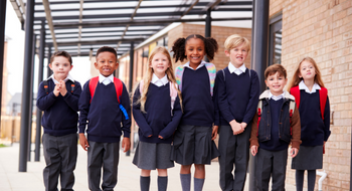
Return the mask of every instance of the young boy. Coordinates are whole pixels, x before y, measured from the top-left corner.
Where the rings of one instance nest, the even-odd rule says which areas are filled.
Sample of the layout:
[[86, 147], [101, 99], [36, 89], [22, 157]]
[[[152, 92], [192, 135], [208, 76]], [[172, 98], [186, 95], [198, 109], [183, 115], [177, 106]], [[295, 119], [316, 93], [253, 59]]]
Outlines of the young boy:
[[74, 180], [74, 174], [73, 172], [75, 168], [77, 155], [77, 141], [78, 101], [82, 90], [80, 83], [74, 80], [69, 74], [69, 72], [72, 68], [72, 60], [70, 54], [64, 51], [58, 51], [51, 56], [49, 66], [53, 73], [50, 77], [39, 85], [37, 100], [37, 107], [44, 112], [42, 119], [42, 124], [44, 131], [42, 138], [44, 155], [46, 166], [43, 171], [43, 176], [45, 188], [46, 191], [58, 190], [57, 188], [59, 176], [60, 176], [61, 190], [69, 191], [73, 191]]
[[287, 158], [287, 152], [289, 144], [292, 144], [292, 148], [290, 154], [292, 158], [297, 155], [301, 141], [300, 140], [300, 135], [301, 129], [299, 112], [296, 106], [294, 97], [286, 91], [283, 90], [287, 82], [286, 76], [287, 76], [285, 68], [281, 65], [275, 64], [268, 67], [265, 71], [265, 82], [269, 90], [264, 91], [260, 96], [257, 111], [253, 121], [251, 137], [250, 141], [251, 145], [251, 152], [253, 156], [257, 155], [255, 162], [255, 172], [256, 190], [268, 190], [268, 185], [271, 174], [272, 176], [272, 190], [285, 190], [285, 181]]
[[[114, 48], [104, 46], [98, 49], [96, 56], [95, 68], [99, 70], [99, 76], [91, 79], [85, 84], [79, 102], [80, 117], [79, 122], [79, 135], [80, 143], [84, 150], [88, 151], [88, 175], [89, 189], [93, 191], [108, 190], [113, 190], [117, 183], [117, 169], [119, 158], [119, 144], [122, 129], [123, 133], [122, 147], [126, 153], [130, 148], [130, 128], [131, 124], [130, 115], [130, 103], [129, 94], [124, 84], [118, 79], [113, 77], [113, 72], [118, 68], [117, 54]], [[100, 189], [101, 172], [103, 167], [103, 182]], [[88, 125], [87, 129], [88, 141], [85, 136], [86, 125]]]
[[[252, 120], [257, 106], [259, 94], [259, 81], [257, 73], [254, 71], [246, 68], [244, 62], [250, 50], [250, 43], [247, 39], [238, 35], [230, 35], [225, 42], [225, 54], [230, 60], [228, 67], [218, 72], [216, 77], [217, 97], [218, 105], [220, 112], [219, 146], [220, 155], [219, 159], [220, 171], [220, 186], [223, 191], [239, 190], [243, 190], [246, 178], [246, 174], [249, 155], [249, 141], [251, 129], [246, 127], [250, 125]], [[232, 174], [234, 165], [235, 165], [234, 175]]]

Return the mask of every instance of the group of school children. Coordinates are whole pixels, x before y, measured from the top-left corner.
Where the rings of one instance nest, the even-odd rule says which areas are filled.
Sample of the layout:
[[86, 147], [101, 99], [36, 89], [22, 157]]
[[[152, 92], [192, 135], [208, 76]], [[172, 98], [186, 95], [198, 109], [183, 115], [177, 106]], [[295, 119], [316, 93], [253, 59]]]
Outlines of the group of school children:
[[[172, 49], [175, 62], [188, 60], [188, 62], [173, 69], [173, 62], [168, 50], [163, 47], [155, 47], [149, 56], [147, 72], [134, 91], [131, 106], [129, 94], [124, 84], [112, 75], [118, 66], [116, 51], [110, 47], [102, 47], [97, 50], [95, 66], [99, 71], [100, 75], [87, 81], [83, 87], [68, 74], [72, 67], [71, 55], [64, 51], [56, 52], [51, 58], [49, 65], [54, 74], [40, 84], [37, 101], [38, 108], [44, 111], [42, 122], [44, 133], [42, 139], [46, 166], [43, 172], [44, 185], [47, 191], [57, 191], [59, 176], [62, 191], [73, 191], [75, 166], [77, 155], [77, 124], [79, 120], [79, 143], [88, 154], [88, 177], [89, 189], [93, 191], [113, 190], [117, 183], [120, 141], [123, 134], [121, 145], [125, 153], [130, 147], [131, 107], [135, 121], [139, 128], [139, 140], [132, 163], [141, 169], [140, 182], [140, 191], [149, 191], [151, 170], [158, 169], [158, 191], [166, 191], [168, 183], [167, 169], [173, 167], [175, 162], [181, 165], [180, 180], [183, 191], [191, 191], [191, 168], [194, 164], [194, 191], [202, 191], [205, 178], [205, 165], [210, 164], [212, 159], [219, 157], [220, 175], [220, 186], [222, 191], [235, 191], [244, 189], [250, 152], [255, 158], [255, 189], [259, 191], [269, 190], [269, 180], [272, 179], [272, 190], [285, 191], [285, 178], [288, 152], [292, 158], [292, 169], [296, 169], [296, 183], [297, 191], [303, 191], [304, 170], [308, 171], [308, 191], [314, 191], [316, 169], [322, 169], [324, 146], [330, 135], [330, 115], [329, 100], [317, 65], [311, 57], [301, 59], [286, 92], [287, 74], [283, 65], [275, 64], [268, 67], [264, 74], [267, 90], [260, 94], [259, 78], [255, 71], [247, 68], [244, 63], [250, 50], [250, 44], [247, 39], [238, 35], [230, 35], [225, 42], [225, 53], [230, 61], [226, 68], [217, 72], [214, 64], [203, 61], [205, 56], [211, 61], [219, 48], [215, 39], [194, 34], [184, 38], [180, 38], [175, 41]], [[219, 133], [218, 149], [213, 141]]]

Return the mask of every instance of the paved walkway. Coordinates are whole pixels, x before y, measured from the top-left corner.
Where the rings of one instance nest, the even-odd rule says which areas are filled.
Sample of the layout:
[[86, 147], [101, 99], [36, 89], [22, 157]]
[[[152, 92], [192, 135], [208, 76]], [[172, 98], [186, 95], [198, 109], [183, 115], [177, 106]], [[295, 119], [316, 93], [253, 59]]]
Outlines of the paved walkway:
[[[27, 173], [22, 173], [18, 172], [18, 168], [19, 144], [15, 144], [12, 146], [0, 148], [0, 191], [39, 191], [44, 190], [42, 179], [42, 171], [45, 166], [43, 155], [41, 158], [40, 162], [27, 162]], [[139, 191], [139, 178], [140, 170], [134, 166], [131, 162], [133, 158], [133, 154], [127, 158], [121, 151], [120, 157], [118, 183], [115, 189], [116, 191], [120, 190], [125, 191]], [[77, 164], [75, 172], [76, 181], [74, 187], [75, 191], [88, 191], [87, 174], [87, 155], [83, 149], [79, 147], [79, 150]], [[206, 166], [206, 179], [203, 191], [220, 191], [218, 182], [219, 178], [218, 171], [219, 167], [217, 162], [213, 162], [212, 165]], [[176, 164], [175, 167], [169, 170], [169, 178], [168, 191], [180, 191], [181, 187], [179, 177], [179, 172], [180, 166]], [[153, 170], [151, 177], [151, 191], [157, 191], [157, 173]], [[286, 191], [295, 191], [294, 185], [286, 185]], [[245, 190], [248, 190], [248, 180], [247, 183]], [[32, 153], [32, 158], [34, 158], [34, 153]]]

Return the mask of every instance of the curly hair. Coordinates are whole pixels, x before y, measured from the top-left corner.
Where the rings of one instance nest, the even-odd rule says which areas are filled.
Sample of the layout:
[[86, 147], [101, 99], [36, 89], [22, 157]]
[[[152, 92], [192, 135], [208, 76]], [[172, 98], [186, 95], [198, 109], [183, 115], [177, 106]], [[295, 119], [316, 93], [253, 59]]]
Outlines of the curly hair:
[[185, 54], [185, 50], [188, 39], [189, 40], [192, 38], [200, 39], [202, 40], [204, 44], [205, 52], [209, 60], [213, 60], [216, 51], [217, 53], [218, 49], [218, 44], [216, 40], [214, 38], [210, 37], [206, 37], [206, 38], [201, 35], [197, 34], [192, 34], [185, 38], [178, 38], [174, 43], [172, 50], [174, 53], [173, 57], [177, 60], [175, 60], [176, 63], [179, 59], [182, 63], [183, 60], [187, 58], [187, 57]]

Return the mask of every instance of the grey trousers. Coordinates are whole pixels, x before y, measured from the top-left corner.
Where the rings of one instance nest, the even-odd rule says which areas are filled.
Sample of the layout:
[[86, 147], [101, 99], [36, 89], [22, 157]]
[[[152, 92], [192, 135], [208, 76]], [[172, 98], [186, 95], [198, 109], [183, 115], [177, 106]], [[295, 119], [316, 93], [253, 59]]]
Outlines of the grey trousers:
[[[119, 142], [115, 143], [100, 143], [89, 141], [88, 156], [88, 175], [89, 189], [92, 191], [101, 191], [101, 190], [108, 191], [113, 191], [117, 183], [118, 164], [119, 160]], [[101, 178], [103, 181], [100, 190], [100, 182]], [[101, 172], [103, 168], [103, 178], [101, 176]]]
[[285, 191], [285, 178], [286, 174], [287, 156], [287, 149], [280, 151], [270, 151], [259, 148], [257, 154], [255, 158], [255, 173], [256, 191], [268, 191], [270, 176], [272, 177], [272, 191]]
[[[220, 186], [223, 191], [242, 191], [244, 188], [244, 184], [246, 180], [246, 175], [249, 157], [249, 140], [251, 132], [251, 123], [249, 123], [246, 128], [244, 132], [238, 135], [233, 135], [233, 132], [230, 126], [220, 126], [219, 133], [219, 143], [218, 147], [220, 154], [219, 158], [220, 174]], [[233, 173], [234, 165], [235, 165], [234, 175]]]
[[76, 165], [77, 153], [77, 144], [78, 138], [77, 134], [71, 134], [63, 136], [53, 136], [44, 133], [42, 137], [43, 149], [44, 157], [46, 165], [43, 171], [43, 178], [46, 191], [57, 191], [58, 181], [60, 175], [61, 191], [73, 191], [74, 180], [75, 180], [73, 171], [74, 171]]

